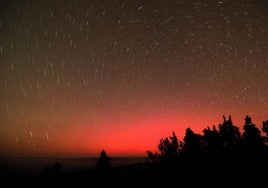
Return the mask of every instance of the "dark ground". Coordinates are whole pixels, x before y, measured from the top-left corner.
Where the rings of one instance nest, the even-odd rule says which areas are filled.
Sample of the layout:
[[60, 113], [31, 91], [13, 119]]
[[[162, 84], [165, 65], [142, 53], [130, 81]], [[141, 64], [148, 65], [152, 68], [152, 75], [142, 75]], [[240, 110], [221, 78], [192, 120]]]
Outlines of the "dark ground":
[[96, 169], [88, 171], [82, 171], [73, 173], [45, 174], [38, 176], [27, 178], [17, 178], [7, 177], [2, 181], [3, 187], [42, 187], [67, 187], [119, 187], [232, 187], [236, 186], [243, 187], [265, 187], [267, 184], [268, 173], [267, 168], [267, 162], [261, 161], [252, 162], [244, 161], [226, 161], [219, 163], [219, 161], [202, 162], [184, 161], [183, 163], [159, 165], [151, 165], [144, 163], [114, 167]]

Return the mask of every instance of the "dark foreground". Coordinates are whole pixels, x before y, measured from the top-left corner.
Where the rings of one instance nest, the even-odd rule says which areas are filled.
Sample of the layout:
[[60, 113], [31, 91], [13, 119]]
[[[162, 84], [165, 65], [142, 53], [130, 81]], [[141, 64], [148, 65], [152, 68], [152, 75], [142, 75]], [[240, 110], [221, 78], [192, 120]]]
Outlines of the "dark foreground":
[[170, 187], [168, 186], [177, 187], [225, 187], [244, 186], [263, 187], [263, 185], [267, 185], [268, 169], [267, 161], [257, 161], [253, 162], [243, 161], [226, 161], [222, 162], [216, 161], [204, 161], [200, 162], [184, 161], [183, 162], [166, 164], [154, 164], [140, 163], [116, 167], [104, 168], [97, 169], [72, 173], [46, 174], [29, 178], [17, 178], [15, 179], [11, 177], [0, 182], [4, 185], [0, 187], [65, 187], [67, 188], [72, 187]]

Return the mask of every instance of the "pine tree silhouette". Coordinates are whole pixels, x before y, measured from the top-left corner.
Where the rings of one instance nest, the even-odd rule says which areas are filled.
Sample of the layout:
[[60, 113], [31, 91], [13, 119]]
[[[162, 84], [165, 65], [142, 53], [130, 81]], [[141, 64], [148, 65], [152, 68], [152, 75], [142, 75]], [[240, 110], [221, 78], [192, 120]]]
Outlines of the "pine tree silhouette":
[[194, 159], [196, 160], [204, 158], [203, 157], [203, 147], [201, 137], [201, 135], [195, 133], [189, 128], [187, 128], [186, 131], [184, 139], [184, 143], [182, 148], [181, 151], [181, 155], [183, 159], [191, 160]]
[[160, 151], [160, 155], [159, 153], [152, 153], [151, 151], [147, 151], [148, 158], [147, 159], [148, 162], [168, 162], [172, 160], [174, 160], [179, 156], [179, 152], [180, 144], [176, 135], [174, 131], [173, 130], [172, 136], [160, 139], [160, 142], [158, 146], [158, 150]]
[[110, 166], [110, 159], [111, 161], [110, 157], [108, 157], [105, 151], [106, 150], [102, 150], [100, 153], [100, 156], [96, 164], [96, 166], [97, 168], [108, 167]]
[[263, 137], [261, 135], [261, 131], [257, 128], [255, 124], [252, 123], [252, 119], [247, 115], [245, 118], [245, 124], [243, 128], [244, 130], [244, 132], [242, 136], [243, 138], [243, 147], [245, 154], [244, 152], [244, 157], [251, 159], [260, 158], [262, 157], [265, 145]]

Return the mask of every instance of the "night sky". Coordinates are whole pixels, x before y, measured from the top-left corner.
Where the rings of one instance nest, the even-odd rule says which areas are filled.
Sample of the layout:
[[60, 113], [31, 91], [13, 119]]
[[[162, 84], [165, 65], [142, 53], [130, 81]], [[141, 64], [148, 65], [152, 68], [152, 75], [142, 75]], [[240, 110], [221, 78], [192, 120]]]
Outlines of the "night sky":
[[268, 1], [248, 0], [217, 1], [207, 0], [154, 0], [149, 1], [123, 0], [91, 0], [71, 1], [67, 0], [47, 1], [20, 1], [0, 0], [0, 156], [96, 156], [104, 148], [109, 155], [146, 155], [146, 151], [156, 148], [160, 138], [171, 135], [173, 129], [181, 140], [187, 127], [198, 133], [208, 126], [217, 125], [222, 122], [222, 115], [232, 115], [233, 121], [242, 131], [245, 115], [251, 116], [255, 124], [260, 127], [263, 120], [268, 120]]

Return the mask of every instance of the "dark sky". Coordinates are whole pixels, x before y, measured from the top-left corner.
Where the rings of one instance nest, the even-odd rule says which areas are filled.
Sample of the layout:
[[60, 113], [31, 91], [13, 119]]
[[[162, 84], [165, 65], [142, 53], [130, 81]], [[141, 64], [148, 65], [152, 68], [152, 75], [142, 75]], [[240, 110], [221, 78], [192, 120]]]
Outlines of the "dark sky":
[[222, 122], [222, 115], [232, 115], [235, 124], [242, 129], [245, 115], [250, 115], [256, 125], [261, 126], [262, 121], [268, 118], [268, 1], [239, 0], [227, 1], [170, 0], [140, 1], [131, 0], [75, 1], [62, 0], [52, 1], [45, 0], [41, 1], [16, 1], [0, 0], [0, 8], [0, 105], [0, 153], [7, 156], [32, 155], [94, 155], [105, 147], [111, 154], [145, 154], [146, 150], [155, 146], [160, 138], [171, 135], [173, 129], [181, 139], [184, 134], [185, 128], [190, 127], [195, 131], [201, 133], [203, 128]]

